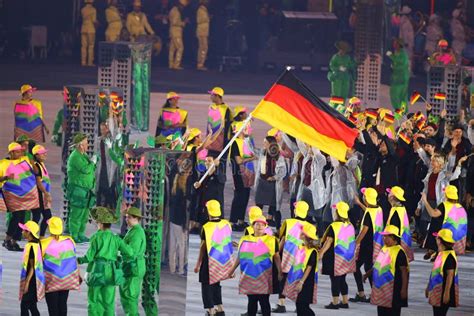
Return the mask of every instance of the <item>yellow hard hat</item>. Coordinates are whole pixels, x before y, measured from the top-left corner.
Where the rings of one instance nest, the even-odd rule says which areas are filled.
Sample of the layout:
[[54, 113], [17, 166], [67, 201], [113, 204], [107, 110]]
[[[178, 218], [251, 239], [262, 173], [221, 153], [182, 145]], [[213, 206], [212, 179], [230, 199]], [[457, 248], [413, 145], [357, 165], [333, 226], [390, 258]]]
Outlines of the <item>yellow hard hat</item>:
[[198, 128], [192, 128], [189, 130], [189, 134], [188, 141], [189, 141], [193, 139], [202, 133]]
[[297, 201], [294, 205], [295, 208], [294, 213], [295, 211], [295, 216], [301, 218], [305, 219], [307, 217], [308, 209], [309, 211], [309, 206], [307, 202], [303, 201]]
[[37, 89], [28, 84], [25, 84], [21, 86], [20, 91], [20, 95], [22, 95], [26, 92], [32, 90], [30, 91], [34, 91]]
[[247, 108], [243, 106], [236, 106], [234, 109], [234, 118], [238, 116], [241, 113], [245, 113], [247, 112]]
[[264, 223], [262, 224], [268, 225], [266, 218], [262, 215], [260, 216], [259, 216], [255, 218], [254, 219], [251, 223], [251, 225], [252, 225], [257, 222]]
[[257, 206], [253, 206], [249, 208], [249, 220], [251, 224], [256, 218], [261, 217], [263, 213], [261, 208]]
[[56, 216], [54, 216], [50, 218], [47, 223], [49, 228], [50, 233], [54, 235], [61, 235], [63, 232], [63, 223], [62, 219]]
[[307, 237], [314, 240], [317, 240], [318, 238], [316, 234], [317, 230], [315, 226], [313, 224], [307, 223], [307, 224], [303, 226], [303, 234]]
[[450, 229], [446, 229], [446, 228], [433, 233], [433, 236], [438, 237], [446, 242], [451, 243], [455, 243], [455, 241], [453, 237], [453, 233]]
[[43, 154], [47, 152], [47, 149], [45, 148], [41, 145], [35, 145], [32, 150], [32, 154], [34, 155], [39, 154]]
[[334, 205], [334, 206], [339, 217], [343, 219], [348, 219], [348, 213], [350, 208], [348, 204], [345, 202], [341, 201]]
[[220, 87], [214, 87], [212, 90], [208, 91], [208, 93], [213, 95], [217, 95], [221, 97], [225, 96], [224, 95], [224, 90]]
[[21, 229], [25, 231], [29, 231], [35, 238], [39, 238], [39, 233], [40, 229], [38, 224], [36, 222], [32, 221], [28, 221], [24, 224], [20, 223], [18, 224]]
[[8, 145], [8, 152], [10, 152], [18, 150], [23, 150], [22, 146], [19, 143], [13, 142]]
[[212, 217], [220, 217], [221, 215], [221, 207], [220, 203], [216, 200], [210, 200], [206, 202], [206, 207], [208, 211], [209, 216]]
[[448, 185], [445, 189], [445, 194], [447, 198], [453, 200], [457, 200], [458, 198], [458, 191], [456, 187], [452, 185]]
[[276, 137], [276, 135], [280, 132], [279, 129], [275, 128], [270, 129], [267, 133], [267, 136], [271, 136]]
[[386, 191], [390, 194], [391, 194], [396, 197], [399, 201], [406, 201], [404, 197], [404, 191], [401, 187], [397, 186], [395, 186], [391, 188], [387, 188]]
[[384, 235], [394, 235], [400, 238], [400, 231], [398, 227], [393, 225], [387, 225], [384, 230], [384, 231], [379, 234]]
[[167, 93], [166, 97], [167, 101], [168, 99], [172, 99], [174, 98], [178, 99], [181, 97], [175, 92], [171, 91]]
[[378, 194], [376, 190], [372, 188], [362, 188], [361, 191], [362, 192], [364, 196], [366, 201], [371, 205], [376, 205], [377, 203], [377, 198]]

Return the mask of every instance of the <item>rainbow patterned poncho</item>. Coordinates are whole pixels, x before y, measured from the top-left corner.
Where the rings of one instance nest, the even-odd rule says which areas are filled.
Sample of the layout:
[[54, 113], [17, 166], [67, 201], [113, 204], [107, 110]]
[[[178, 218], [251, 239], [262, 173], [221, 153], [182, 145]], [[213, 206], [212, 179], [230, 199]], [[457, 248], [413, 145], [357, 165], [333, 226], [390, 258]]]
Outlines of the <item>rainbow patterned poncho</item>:
[[411, 247], [412, 243], [409, 220], [408, 217], [407, 212], [405, 207], [392, 207], [390, 212], [389, 217], [387, 222], [390, 223], [392, 217], [396, 212], [400, 218], [401, 226], [399, 228], [402, 235], [401, 238], [401, 245], [403, 249], [407, 255], [409, 262], [414, 261], [414, 253]]
[[[223, 104], [219, 105], [212, 104], [208, 110], [208, 115], [207, 130], [212, 132], [215, 136], [223, 124], [225, 125], [226, 113], [229, 109], [227, 105]], [[208, 149], [217, 151], [221, 151], [223, 149], [225, 136], [223, 130], [214, 142], [209, 145]]]
[[[41, 180], [43, 185], [45, 189], [48, 193], [51, 192], [51, 182], [50, 178], [49, 173], [44, 163], [38, 163], [39, 168], [41, 168], [41, 174], [42, 178]], [[49, 202], [44, 199], [43, 200], [44, 207], [45, 209], [49, 209], [52, 207]]]
[[286, 297], [296, 302], [298, 295], [297, 286], [299, 282], [303, 277], [309, 260], [313, 252], [317, 253], [316, 254], [316, 260], [315, 275], [313, 292], [312, 299], [312, 304], [317, 304], [317, 295], [318, 273], [318, 269], [317, 265], [318, 259], [318, 255], [317, 250], [313, 248], [308, 248], [303, 246], [298, 249], [296, 253], [294, 263], [288, 273], [283, 293]]
[[467, 230], [467, 214], [464, 208], [458, 203], [454, 204], [446, 201], [444, 203], [445, 209], [445, 213], [444, 220], [442, 225], [442, 229], [448, 229], [452, 231], [455, 242], [453, 248], [457, 255], [462, 255], [465, 253]]
[[273, 281], [272, 277], [273, 259], [275, 252], [276, 242], [277, 242], [275, 237], [266, 235], [260, 237], [256, 237], [251, 235], [246, 235], [241, 238], [239, 248], [239, 255], [241, 274], [239, 282], [239, 293], [247, 295], [258, 294], [269, 294], [273, 293]]
[[25, 135], [36, 142], [45, 142], [43, 130], [42, 106], [39, 100], [33, 99], [29, 101], [25, 101], [21, 100], [16, 102], [14, 106], [14, 120], [15, 118], [14, 137], [15, 139], [21, 135]]
[[23, 290], [28, 272], [27, 270], [29, 258], [30, 250], [34, 252], [34, 260], [35, 280], [32, 279], [31, 282], [36, 282], [36, 290], [37, 302], [44, 298], [45, 294], [45, 278], [43, 268], [43, 260], [41, 251], [39, 243], [28, 242], [25, 246], [23, 254], [23, 260], [22, 267], [20, 275], [20, 281], [19, 300], [21, 300], [23, 296]]
[[41, 244], [43, 253], [43, 260], [44, 272], [46, 283], [46, 293], [64, 290], [78, 290], [80, 285], [79, 280], [79, 272], [77, 263], [75, 242], [70, 237], [62, 236], [57, 240], [51, 237], [41, 240]]
[[172, 135], [178, 132], [182, 135], [182, 133], [185, 128], [181, 127], [173, 127], [179, 124], [183, 124], [186, 121], [188, 113], [187, 111], [177, 108], [163, 108], [161, 112], [161, 117], [163, 124], [166, 128], [161, 130], [161, 135], [166, 136]]
[[355, 230], [353, 226], [350, 222], [345, 223], [343, 222], [333, 222], [331, 225], [334, 231], [335, 238], [334, 239], [334, 276], [339, 276], [354, 272], [355, 272], [356, 268], [355, 251], [356, 247], [355, 238]]
[[[282, 272], [287, 273], [289, 272], [295, 260], [295, 256], [298, 249], [304, 243], [300, 238], [301, 233], [306, 222], [296, 219], [292, 218], [285, 221], [286, 231], [285, 242], [283, 247], [282, 260]], [[282, 226], [283, 229], [285, 226]]]
[[[238, 166], [240, 167], [240, 174], [242, 178], [245, 187], [250, 187], [254, 185], [255, 179], [255, 170], [253, 161], [248, 161]], [[255, 156], [255, 152], [251, 143], [251, 139], [247, 137], [247, 138], [243, 139], [237, 138], [235, 141], [239, 149], [239, 156], [245, 159]]]
[[7, 209], [11, 212], [22, 210], [30, 210], [39, 208], [38, 190], [36, 184], [36, 178], [33, 172], [33, 170], [26, 157], [15, 160], [4, 159], [0, 161], [0, 173], [3, 175], [11, 175], [13, 179], [5, 181], [2, 188], [4, 198]]
[[374, 263], [383, 245], [383, 237], [380, 233], [384, 230], [383, 223], [383, 215], [382, 210], [379, 206], [378, 208], [367, 208], [364, 214], [361, 222], [363, 223], [365, 219], [365, 216], [369, 215], [371, 219], [373, 230], [373, 247], [374, 245], [373, 254], [373, 261]]
[[[442, 302], [443, 284], [443, 270], [447, 257], [451, 254], [454, 258], [457, 265], [457, 258], [454, 250], [446, 250], [442, 252], [439, 252], [434, 262], [432, 270], [430, 277], [428, 288], [428, 297], [430, 305], [440, 307]], [[455, 288], [455, 306], [459, 306], [459, 289], [458, 270], [456, 266], [453, 285]]]
[[398, 253], [404, 249], [399, 245], [388, 247], [384, 246], [381, 250], [374, 264], [373, 271], [373, 281], [371, 297], [371, 304], [378, 306], [390, 308], [392, 307], [394, 284], [396, 269], [395, 265]]
[[220, 220], [219, 222], [207, 222], [203, 227], [206, 239], [206, 246], [209, 259], [209, 283], [211, 285], [226, 279], [234, 263], [232, 255], [233, 254], [232, 241], [232, 230], [228, 221], [224, 220]]

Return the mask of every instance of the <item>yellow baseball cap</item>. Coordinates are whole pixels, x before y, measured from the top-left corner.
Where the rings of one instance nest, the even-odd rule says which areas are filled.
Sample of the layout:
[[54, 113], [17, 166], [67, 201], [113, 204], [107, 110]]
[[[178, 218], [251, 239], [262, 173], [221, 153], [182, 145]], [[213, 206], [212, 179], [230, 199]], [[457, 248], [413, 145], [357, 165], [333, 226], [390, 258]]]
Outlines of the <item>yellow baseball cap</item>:
[[224, 95], [224, 90], [220, 87], [215, 87], [211, 90], [207, 92], [212, 95], [217, 95], [221, 97], [225, 96]]
[[189, 130], [189, 134], [188, 141], [189, 141], [193, 139], [202, 133], [198, 128], [192, 128]]
[[28, 221], [24, 224], [20, 223], [18, 224], [21, 229], [25, 231], [29, 231], [35, 238], [39, 238], [39, 231], [40, 229], [37, 223], [33, 221]]
[[376, 205], [377, 203], [377, 198], [378, 194], [376, 190], [372, 188], [362, 188], [361, 191], [364, 196], [366, 201], [371, 205]]
[[280, 132], [279, 129], [275, 128], [270, 129], [267, 133], [267, 136], [271, 136], [276, 137], [276, 135]]
[[49, 228], [49, 230], [52, 235], [61, 235], [63, 232], [63, 223], [62, 219], [56, 216], [54, 216], [50, 218], [47, 223]]
[[258, 222], [262, 223], [266, 225], [268, 225], [266, 218], [262, 215], [260, 216], [259, 216], [255, 218], [254, 219], [251, 223], [252, 226], [253, 224]]
[[32, 154], [34, 155], [39, 154], [43, 154], [47, 152], [47, 149], [45, 148], [41, 145], [35, 145], [32, 150]]
[[242, 106], [235, 106], [234, 111], [234, 116], [233, 116], [234, 118], [238, 116], [241, 113], [245, 113], [249, 110], [246, 107]]
[[23, 150], [22, 146], [19, 143], [13, 142], [8, 145], [8, 152], [10, 152], [18, 150]]
[[257, 218], [261, 216], [262, 216], [263, 213], [261, 208], [257, 206], [252, 206], [251, 208], [250, 206], [248, 213], [249, 211], [249, 220], [251, 223]]
[[304, 225], [303, 228], [303, 234], [307, 237], [314, 240], [317, 240], [318, 238], [316, 234], [317, 230], [315, 226], [311, 224], [307, 223], [309, 224]]
[[448, 185], [445, 189], [445, 194], [447, 198], [453, 200], [457, 200], [458, 198], [458, 191], [456, 187], [452, 185]]
[[393, 225], [387, 225], [384, 230], [384, 231], [379, 234], [384, 235], [395, 235], [395, 236], [400, 238], [400, 231], [398, 227]]
[[397, 186], [394, 186], [394, 187], [386, 189], [387, 193], [391, 194], [396, 197], [399, 201], [406, 201], [404, 197], [404, 191], [401, 187]]
[[294, 205], [295, 208], [294, 213], [295, 211], [295, 216], [301, 218], [305, 219], [307, 217], [308, 209], [309, 211], [309, 206], [307, 202], [303, 201], [297, 201]]
[[221, 215], [221, 207], [220, 203], [216, 200], [210, 200], [206, 202], [206, 207], [208, 211], [209, 216], [212, 217], [220, 217]]
[[337, 213], [341, 219], [348, 219], [348, 213], [350, 208], [349, 205], [345, 202], [341, 201], [334, 205], [332, 206], [336, 208]]
[[172, 92], [168, 92], [166, 96], [167, 101], [169, 99], [177, 98], [178, 100], [180, 97], [176, 92], [170, 91]]
[[453, 237], [453, 232], [449, 229], [442, 229], [437, 232], [434, 232], [433, 235], [434, 236], [439, 238], [449, 243], [455, 243], [455, 241]]
[[37, 89], [28, 84], [25, 84], [21, 86], [20, 91], [20, 95], [22, 95], [26, 92], [31, 90], [32, 92], [37, 90]]

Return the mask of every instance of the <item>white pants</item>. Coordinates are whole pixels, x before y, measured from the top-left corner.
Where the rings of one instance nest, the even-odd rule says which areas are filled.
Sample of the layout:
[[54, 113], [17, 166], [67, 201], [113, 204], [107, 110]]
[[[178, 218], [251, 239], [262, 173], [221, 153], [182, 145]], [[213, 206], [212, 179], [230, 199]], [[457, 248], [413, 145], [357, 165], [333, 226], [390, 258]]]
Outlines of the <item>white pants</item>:
[[178, 256], [178, 274], [184, 274], [185, 254], [185, 234], [183, 229], [181, 226], [174, 224], [170, 221], [169, 240], [169, 265], [171, 274], [176, 272], [176, 256]]

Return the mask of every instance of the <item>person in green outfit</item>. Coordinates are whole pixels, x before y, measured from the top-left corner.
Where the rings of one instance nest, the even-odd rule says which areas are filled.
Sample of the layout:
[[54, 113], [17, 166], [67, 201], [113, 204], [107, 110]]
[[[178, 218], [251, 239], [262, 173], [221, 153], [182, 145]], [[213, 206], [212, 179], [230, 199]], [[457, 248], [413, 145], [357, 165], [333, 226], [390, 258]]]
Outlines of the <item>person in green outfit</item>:
[[329, 71], [327, 77], [331, 84], [331, 97], [336, 97], [343, 98], [344, 100], [348, 98], [352, 86], [353, 93], [355, 88], [353, 86], [357, 76], [357, 66], [355, 61], [349, 54], [352, 48], [351, 48], [350, 44], [344, 41], [337, 41], [335, 47], [339, 50], [336, 54], [332, 56], [329, 66]]
[[131, 206], [126, 213], [126, 222], [130, 228], [124, 238], [124, 242], [134, 251], [134, 258], [124, 258], [123, 263], [123, 269], [125, 280], [119, 289], [122, 306], [124, 311], [127, 316], [138, 316], [138, 306], [139, 296], [141, 292], [143, 278], [145, 274], [146, 270], [145, 262], [146, 240], [145, 232], [140, 223], [142, 217], [140, 209]]
[[64, 123], [64, 110], [62, 107], [57, 113], [55, 118], [53, 130], [51, 140], [51, 142], [60, 147], [62, 143], [62, 139], [64, 128], [65, 128]]
[[77, 244], [90, 241], [85, 235], [85, 230], [89, 215], [89, 209], [95, 205], [95, 170], [98, 157], [94, 155], [91, 159], [87, 154], [88, 146], [87, 136], [82, 133], [78, 133], [73, 137], [74, 150], [70, 155], [67, 162], [67, 177], [66, 194], [69, 208], [68, 223], [69, 233]]
[[118, 218], [114, 214], [114, 212], [104, 207], [94, 207], [91, 211], [91, 215], [98, 225], [98, 231], [91, 236], [90, 246], [85, 255], [78, 258], [79, 264], [88, 264], [87, 269], [86, 282], [88, 286], [88, 316], [111, 316], [115, 315], [115, 286], [122, 284], [124, 280], [122, 271], [117, 263], [118, 253], [125, 257], [133, 257], [133, 250], [117, 235], [111, 232], [110, 228], [112, 224], [117, 222]]
[[407, 106], [408, 96], [408, 88], [410, 73], [410, 64], [408, 55], [405, 49], [403, 48], [404, 46], [402, 39], [396, 38], [392, 42], [394, 52], [389, 51], [385, 54], [391, 59], [392, 65], [392, 70], [390, 90], [390, 95], [392, 107], [396, 110]]

